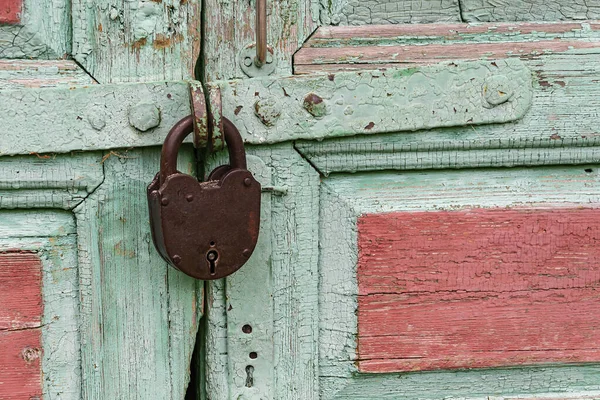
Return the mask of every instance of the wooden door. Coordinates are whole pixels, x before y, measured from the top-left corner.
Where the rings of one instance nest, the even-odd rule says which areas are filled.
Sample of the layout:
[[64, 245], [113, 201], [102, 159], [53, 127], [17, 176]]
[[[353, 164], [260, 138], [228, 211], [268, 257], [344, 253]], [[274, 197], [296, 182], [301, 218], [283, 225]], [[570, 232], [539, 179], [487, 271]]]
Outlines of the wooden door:
[[[200, 3], [193, 0], [187, 2], [33, 1], [3, 1], [0, 5], [0, 201], [0, 399], [184, 399], [190, 377], [189, 369], [203, 307], [202, 284], [166, 267], [152, 246], [145, 195], [146, 187], [157, 171], [161, 143], [174, 122], [190, 113], [188, 84], [184, 81], [192, 79], [200, 45]], [[180, 154], [180, 170], [194, 173], [196, 164], [189, 144]]]
[[[268, 68], [243, 72], [255, 39], [254, 2], [203, 1], [173, 1], [116, 3], [107, 1], [40, 2], [6, 2], [0, 12], [0, 122], [0, 305], [0, 398], [141, 399], [592, 399], [600, 397], [596, 260], [599, 66], [597, 6], [592, 2], [565, 5], [510, 1], [502, 3], [453, 0], [438, 2], [270, 1], [267, 33], [273, 60]], [[190, 80], [200, 79], [217, 133], [221, 114], [235, 123], [245, 140], [250, 169], [263, 186], [260, 240], [252, 258], [239, 272], [221, 281], [197, 282], [166, 266], [151, 244], [144, 190], [157, 170], [160, 145], [175, 122], [194, 111]], [[187, 143], [180, 154], [180, 170], [202, 176], [225, 160], [226, 151], [204, 157]]]

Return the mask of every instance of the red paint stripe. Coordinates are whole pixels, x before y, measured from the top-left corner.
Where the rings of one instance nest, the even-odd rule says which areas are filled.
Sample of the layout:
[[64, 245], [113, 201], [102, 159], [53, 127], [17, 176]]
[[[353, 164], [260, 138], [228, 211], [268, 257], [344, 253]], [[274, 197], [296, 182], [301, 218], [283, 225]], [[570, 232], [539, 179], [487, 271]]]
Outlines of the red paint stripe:
[[558, 210], [486, 210], [451, 212], [426, 212], [365, 215], [359, 219], [359, 264], [358, 268], [359, 302], [358, 320], [359, 368], [365, 372], [384, 372], [449, 368], [487, 367], [555, 362], [577, 362], [600, 361], [600, 242], [600, 209], [562, 209]]
[[41, 340], [41, 321], [43, 310], [42, 299], [41, 262], [37, 255], [30, 253], [13, 252], [0, 254], [0, 400], [18, 400], [42, 397], [41, 366], [42, 345]]
[[0, 7], [0, 23], [13, 24], [18, 24], [20, 21], [22, 9], [22, 0], [2, 0]]

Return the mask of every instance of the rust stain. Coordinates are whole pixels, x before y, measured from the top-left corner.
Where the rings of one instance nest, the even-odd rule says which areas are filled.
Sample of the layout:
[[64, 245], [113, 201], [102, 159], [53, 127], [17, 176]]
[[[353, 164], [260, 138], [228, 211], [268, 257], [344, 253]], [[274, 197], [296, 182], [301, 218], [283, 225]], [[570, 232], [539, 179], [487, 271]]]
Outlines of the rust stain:
[[137, 50], [146, 45], [147, 41], [147, 39], [146, 38], [142, 38], [136, 41], [131, 45], [132, 49]]
[[334, 74], [330, 74], [329, 73], [328, 78], [330, 81], [334, 81], [335, 76]]
[[555, 140], [560, 140], [561, 138], [561, 136], [556, 133], [553, 133], [550, 137], [550, 139]]
[[366, 130], [370, 130], [371, 129], [375, 126], [374, 122], [370, 122], [364, 129]]
[[153, 41], [153, 47], [156, 49], [164, 49], [170, 47], [174, 45], [182, 42], [184, 38], [182, 34], [177, 34], [172, 37], [169, 37], [163, 34], [157, 34]]
[[555, 81], [555, 83], [562, 87], [565, 87], [566, 85], [567, 84], [563, 81]]
[[98, 23], [98, 28], [97, 28], [99, 32], [103, 32], [103, 27], [101, 23], [99, 25]]
[[237, 116], [243, 107], [244, 106], [239, 105], [235, 108], [234, 112], [235, 116], [236, 114]]

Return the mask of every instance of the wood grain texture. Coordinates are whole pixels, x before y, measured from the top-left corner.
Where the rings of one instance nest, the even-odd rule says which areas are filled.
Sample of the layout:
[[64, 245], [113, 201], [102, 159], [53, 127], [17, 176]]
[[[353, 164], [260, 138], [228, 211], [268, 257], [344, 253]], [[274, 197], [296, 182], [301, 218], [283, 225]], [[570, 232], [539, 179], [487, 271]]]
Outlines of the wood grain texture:
[[323, 179], [321, 186], [320, 243], [320, 345], [319, 368], [321, 399], [462, 399], [476, 400], [522, 398], [592, 397], [600, 392], [600, 373], [596, 364], [580, 365], [566, 367], [553, 365], [468, 370], [391, 373], [359, 373], [356, 336], [357, 332], [358, 283], [356, 279], [358, 234], [357, 221], [360, 216], [375, 213], [417, 213], [484, 208], [506, 208], [516, 210], [525, 207], [540, 209], [574, 207], [591, 207], [600, 200], [600, 194], [595, 183], [598, 175], [597, 164], [573, 167], [442, 170], [335, 174]]
[[[242, 2], [214, 0], [207, 0], [204, 5], [206, 14], [204, 20], [206, 25], [201, 72], [204, 80], [208, 81], [233, 79], [246, 77], [240, 66], [240, 53], [247, 46], [255, 42], [256, 29], [255, 22], [255, 2]], [[275, 75], [290, 75], [292, 70], [292, 56], [316, 28], [318, 20], [318, 4], [314, 2], [301, 0], [291, 0], [282, 2], [267, 2], [267, 43], [273, 48], [276, 65]]]
[[0, 8], [0, 23], [5, 24], [14, 24], [20, 22], [21, 13], [22, 9], [22, 0], [4, 0]]
[[592, 52], [599, 47], [599, 25], [594, 22], [579, 23], [511, 23], [471, 25], [467, 24], [437, 24], [413, 26], [409, 25], [391, 26], [369, 26], [353, 28], [343, 27], [321, 27], [294, 57], [294, 73], [299, 74], [380, 68], [384, 69], [397, 65], [427, 65], [445, 61], [487, 59], [518, 57], [526, 60], [535, 59], [541, 55], [562, 53], [577, 54]]
[[5, 331], [40, 327], [43, 309], [42, 300], [41, 271], [41, 264], [38, 256], [32, 253], [11, 252], [7, 253], [0, 253], [0, 302], [1, 306], [0, 323], [0, 330]]
[[600, 16], [600, 4], [595, 1], [576, 0], [565, 2], [553, 0], [554, 1], [530, 0], [512, 0], [508, 2], [500, 2], [492, 0], [461, 0], [462, 19], [467, 22], [484, 21], [546, 21], [569, 20], [583, 20], [598, 19]]
[[[75, 150], [92, 150], [162, 145], [168, 132], [175, 123], [190, 113], [189, 89], [185, 82], [161, 83], [108, 85], [94, 85], [74, 89], [66, 88], [49, 88], [10, 90], [0, 92], [0, 121], [3, 127], [3, 133], [0, 137], [0, 155], [28, 154], [35, 153], [43, 154], [52, 152], [63, 153]], [[131, 111], [137, 106], [159, 109], [160, 121], [159, 125], [144, 132], [137, 129], [130, 123]], [[40, 126], [44, 126], [44, 134], [40, 134]], [[141, 122], [145, 121], [142, 113]]]
[[429, 0], [421, 1], [413, 0], [409, 1], [393, 0], [389, 1], [377, 0], [360, 1], [356, 0], [338, 0], [328, 1], [320, 0], [320, 19], [323, 25], [351, 25], [402, 24], [410, 23], [417, 24], [437, 22], [456, 22], [461, 21], [459, 0], [443, 0], [439, 1]]
[[19, 22], [9, 25], [0, 25], [0, 59], [65, 59], [71, 52], [71, 16], [70, 3], [66, 0], [24, 0]]
[[49, 87], [66, 87], [71, 88], [79, 86], [86, 86], [96, 83], [91, 77], [73, 61], [62, 60], [58, 61], [40, 60], [0, 60], [0, 90], [4, 90], [26, 88]]
[[596, 265], [600, 256], [594, 241], [600, 231], [600, 211], [593, 209], [555, 209], [551, 210], [474, 210], [455, 212], [376, 214], [365, 215], [358, 220], [359, 260], [357, 275], [359, 289], [358, 324], [358, 346], [359, 368], [360, 372], [389, 372], [457, 368], [471, 368], [544, 363], [600, 361], [600, 348], [594, 344], [599, 340], [597, 323], [600, 271]]
[[100, 83], [123, 82], [142, 82], [168, 80], [185, 80], [193, 78], [193, 71], [200, 52], [201, 2], [197, 0], [182, 1], [176, 0], [168, 0], [156, 2], [141, 2], [128, 0], [117, 3], [109, 1], [74, 0], [72, 5], [73, 25], [73, 58], [79, 63]]
[[[329, 137], [402, 131], [469, 124], [487, 124], [511, 121], [521, 118], [529, 108], [532, 93], [531, 84], [531, 73], [519, 59], [493, 62], [457, 62], [451, 66], [439, 65], [405, 69], [392, 69], [384, 72], [375, 71], [281, 78], [271, 78], [211, 83], [220, 88], [224, 115], [235, 123], [246, 142], [260, 144], [299, 139], [320, 139]], [[497, 78], [507, 81], [506, 90], [512, 90], [512, 97], [502, 104], [492, 107], [483, 98], [487, 82]], [[318, 102], [318, 110], [311, 110], [312, 104], [304, 105], [309, 92], [323, 100]], [[272, 124], [264, 124], [259, 116], [264, 112], [279, 115]], [[272, 102], [274, 108], [263, 107], [260, 102]]]
[[[198, 300], [202, 288], [198, 282], [167, 266], [152, 245], [146, 200], [146, 187], [156, 173], [159, 163], [159, 148], [151, 148], [113, 154], [107, 153], [104, 163], [105, 181], [83, 203], [76, 207], [81, 303], [80, 331], [82, 346], [82, 397], [88, 399], [125, 398], [138, 399], [183, 399], [189, 380], [189, 367], [203, 305]], [[190, 173], [196, 168], [189, 147], [179, 155], [179, 170]]]
[[41, 326], [43, 310], [42, 297], [42, 268], [39, 256], [33, 253], [15, 251], [0, 254], [0, 398], [10, 400], [41, 396], [42, 390], [41, 355], [42, 355]]

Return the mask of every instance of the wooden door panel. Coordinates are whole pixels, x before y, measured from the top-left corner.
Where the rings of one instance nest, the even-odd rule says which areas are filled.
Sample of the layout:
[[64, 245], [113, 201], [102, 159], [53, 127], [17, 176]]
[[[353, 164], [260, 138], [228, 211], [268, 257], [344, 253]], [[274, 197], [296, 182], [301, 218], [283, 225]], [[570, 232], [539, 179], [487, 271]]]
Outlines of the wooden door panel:
[[[377, 390], [377, 398], [454, 398], [554, 396], [563, 391], [582, 392], [574, 397], [593, 394], [600, 389], [596, 363], [600, 361], [596, 335], [598, 314], [596, 231], [600, 228], [598, 209], [594, 207], [600, 195], [596, 187], [597, 165], [553, 168], [408, 172], [384, 172], [352, 175], [336, 174], [322, 182], [321, 219], [320, 367], [322, 399], [373, 398], [370, 390]], [[486, 375], [489, 380], [508, 379], [512, 384], [483, 387]], [[576, 384], [560, 384], [553, 375], [568, 372], [562, 381], [584, 378]], [[520, 376], [535, 375], [536, 387], [527, 387]], [[414, 373], [425, 370], [472, 369], [473, 371]], [[584, 366], [563, 367], [564, 363], [588, 363]], [[513, 373], [497, 367], [521, 367]], [[459, 389], [467, 380], [471, 386]]]
[[358, 290], [358, 357], [360, 372], [384, 372], [508, 366], [554, 362], [581, 362], [600, 361], [598, 316], [600, 312], [598, 287], [600, 276], [598, 265], [600, 254], [596, 241], [600, 224], [600, 210], [593, 208], [564, 208], [551, 209], [469, 209], [462, 211], [448, 211], [366, 214], [358, 219], [359, 262], [357, 270]]
[[77, 251], [74, 217], [66, 211], [48, 210], [28, 211], [20, 210], [1, 210], [0, 215], [0, 272], [1, 278], [0, 321], [0, 397], [4, 399], [54, 398], [81, 399], [81, 367], [79, 325], [79, 284], [77, 274]]

